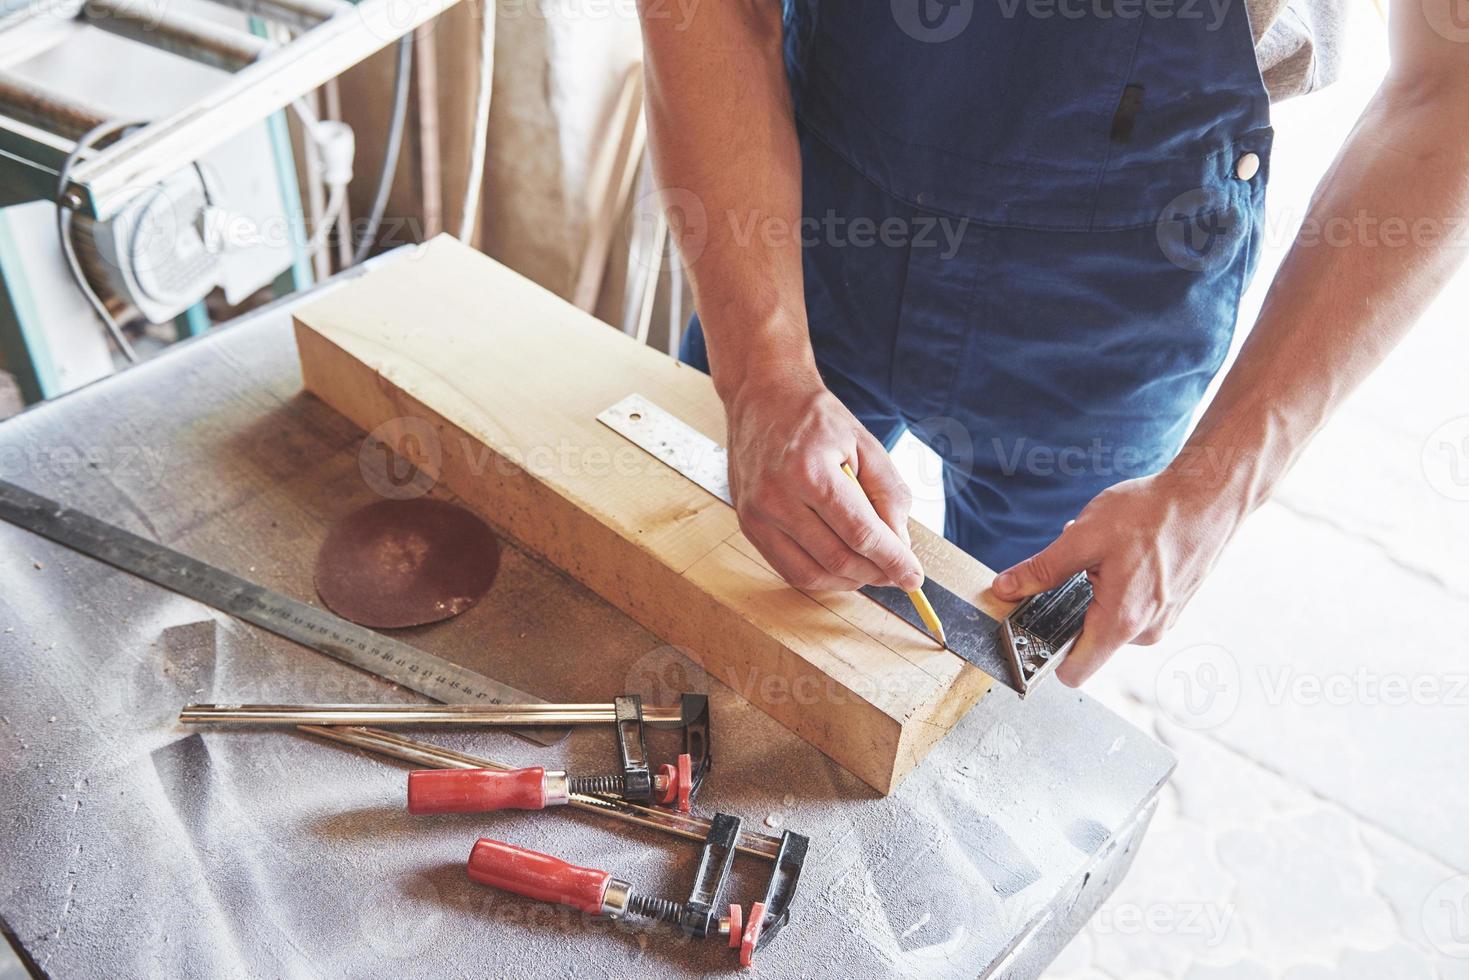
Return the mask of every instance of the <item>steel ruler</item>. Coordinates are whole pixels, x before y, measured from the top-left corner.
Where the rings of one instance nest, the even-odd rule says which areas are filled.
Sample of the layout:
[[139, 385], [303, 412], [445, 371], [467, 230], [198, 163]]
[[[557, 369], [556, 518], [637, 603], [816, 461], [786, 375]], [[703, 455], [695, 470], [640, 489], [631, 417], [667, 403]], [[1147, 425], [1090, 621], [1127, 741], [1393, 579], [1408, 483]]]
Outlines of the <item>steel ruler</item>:
[[[458, 704], [544, 703], [538, 698], [429, 653], [339, 617], [323, 609], [295, 600], [5, 481], [0, 481], [0, 518], [50, 540], [440, 702]], [[544, 746], [558, 743], [568, 732], [567, 728], [516, 728], [517, 733]]]
[[[642, 396], [634, 393], [598, 415], [598, 420], [732, 507], [725, 448]], [[1024, 680], [1016, 676], [1014, 665], [1002, 641], [999, 622], [931, 579], [922, 588], [944, 624], [949, 649], [987, 674], [1025, 694]], [[926, 629], [906, 594], [895, 587], [864, 586], [860, 592], [927, 635]]]

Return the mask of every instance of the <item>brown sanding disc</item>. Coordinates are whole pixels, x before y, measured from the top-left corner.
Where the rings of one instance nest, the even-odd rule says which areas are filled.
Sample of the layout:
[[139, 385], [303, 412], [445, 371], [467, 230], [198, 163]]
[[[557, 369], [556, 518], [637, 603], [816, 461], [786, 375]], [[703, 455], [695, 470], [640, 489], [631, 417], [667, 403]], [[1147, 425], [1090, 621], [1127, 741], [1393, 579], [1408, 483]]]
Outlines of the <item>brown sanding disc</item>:
[[344, 517], [330, 529], [316, 561], [315, 584], [319, 596], [329, 609], [347, 619], [371, 628], [395, 628], [422, 625], [450, 618], [474, 606], [489, 588], [499, 567], [499, 543], [489, 528], [471, 512], [452, 504], [426, 497], [404, 500], [386, 500], [368, 505]]

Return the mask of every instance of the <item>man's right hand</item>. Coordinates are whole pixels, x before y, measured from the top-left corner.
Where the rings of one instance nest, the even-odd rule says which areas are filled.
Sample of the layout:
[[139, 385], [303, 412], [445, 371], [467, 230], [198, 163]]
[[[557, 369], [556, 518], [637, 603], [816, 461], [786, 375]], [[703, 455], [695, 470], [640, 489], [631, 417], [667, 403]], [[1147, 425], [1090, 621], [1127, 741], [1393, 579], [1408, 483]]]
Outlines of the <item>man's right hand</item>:
[[[730, 486], [744, 533], [784, 578], [801, 589], [850, 589], [866, 584], [921, 586], [923, 572], [906, 539], [910, 495], [882, 447], [824, 386], [816, 369], [806, 325], [800, 235], [763, 232], [798, 228], [802, 211], [801, 163], [784, 57], [781, 5], [767, 0], [704, 4], [685, 24], [657, 13], [654, 0], [641, 0], [649, 141], [659, 187], [679, 190], [684, 206], [671, 208], [668, 222], [688, 274], [707, 343], [710, 367], [729, 419]], [[857, 473], [861, 489], [840, 470], [844, 461]], [[758, 229], [749, 239], [735, 233], [737, 226]]]
[[[864, 585], [895, 585], [908, 592], [921, 586], [925, 576], [912, 550], [906, 526], [912, 497], [884, 448], [817, 378], [800, 372], [795, 375], [746, 380], [727, 398], [730, 486], [743, 532], [777, 571], [794, 586], [807, 590], [852, 590]], [[843, 462], [850, 464], [861, 484], [860, 488], [841, 471]]]

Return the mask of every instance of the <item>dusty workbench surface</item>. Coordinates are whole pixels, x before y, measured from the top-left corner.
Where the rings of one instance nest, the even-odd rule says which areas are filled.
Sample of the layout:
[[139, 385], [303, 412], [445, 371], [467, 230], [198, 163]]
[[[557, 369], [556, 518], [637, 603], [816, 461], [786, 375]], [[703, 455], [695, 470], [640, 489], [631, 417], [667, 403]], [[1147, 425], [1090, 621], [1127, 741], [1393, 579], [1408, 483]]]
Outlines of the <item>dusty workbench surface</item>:
[[[1, 523], [0, 527], [0, 894], [5, 929], [38, 969], [55, 976], [690, 975], [736, 970], [733, 951], [659, 928], [639, 930], [492, 891], [465, 879], [464, 862], [477, 835], [498, 836], [678, 897], [692, 879], [697, 846], [567, 811], [413, 818], [404, 811], [405, 767], [280, 730], [186, 731], [174, 719], [184, 702], [420, 701], [420, 697]], [[483, 603], [451, 622], [397, 633], [402, 639], [552, 701], [602, 701], [629, 690], [666, 702], [680, 689], [707, 690], [712, 699], [715, 765], [698, 807], [735, 813], [767, 833], [797, 829], [813, 841], [789, 927], [755, 962], [758, 976], [1034, 976], [1123, 874], [1174, 760], [1166, 750], [1082, 694], [1051, 683], [1024, 704], [999, 687], [885, 800], [580, 585], [511, 547], [497, 582]], [[176, 349], [122, 375], [0, 423], [0, 476], [302, 600], [315, 601], [311, 563], [329, 522], [377, 496], [362, 471], [360, 431], [302, 391], [286, 311], [275, 310]], [[601, 771], [613, 760], [610, 729], [585, 728], [548, 750], [497, 732], [424, 737], [509, 763]], [[769, 865], [743, 856], [736, 862], [735, 899], [747, 905], [761, 894]]]

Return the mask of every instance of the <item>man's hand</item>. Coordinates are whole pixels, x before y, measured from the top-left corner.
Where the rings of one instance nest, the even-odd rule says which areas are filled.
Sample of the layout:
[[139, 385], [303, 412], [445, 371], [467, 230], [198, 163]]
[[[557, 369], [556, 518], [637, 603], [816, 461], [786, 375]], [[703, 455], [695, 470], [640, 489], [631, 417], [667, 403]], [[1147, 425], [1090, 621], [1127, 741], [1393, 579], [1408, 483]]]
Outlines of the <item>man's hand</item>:
[[1060, 585], [1078, 571], [1087, 570], [1095, 595], [1081, 635], [1067, 659], [1057, 668], [1057, 677], [1070, 686], [1080, 686], [1125, 643], [1151, 645], [1159, 641], [1192, 596], [1235, 531], [1240, 514], [1216, 488], [1166, 470], [1158, 475], [1124, 482], [1099, 493], [1053, 543], [1039, 553], [1000, 574], [994, 585], [995, 594], [1006, 601], [1016, 601]]
[[[1446, 123], [1469, 102], [1469, 46], [1453, 38], [1437, 8], [1417, 0], [1397, 0], [1391, 13], [1392, 69], [1312, 199], [1306, 228], [1361, 228], [1364, 215], [1379, 232], [1300, 237], [1276, 274], [1255, 326], [1186, 447], [1194, 458], [1231, 461], [1205, 479], [1172, 466], [1156, 476], [1123, 483], [1099, 495], [1053, 544], [997, 579], [995, 594], [1013, 601], [1061, 583], [1071, 573], [1086, 568], [1097, 594], [1076, 647], [1057, 673], [1067, 684], [1081, 684], [1123, 643], [1155, 643], [1190, 598], [1243, 517], [1261, 505], [1320, 426], [1404, 335], [1465, 257], [1461, 230], [1469, 219], [1469, 130]], [[1390, 238], [1388, 221], [1414, 231]]]
[[[923, 574], [906, 538], [910, 496], [883, 448], [824, 386], [816, 369], [806, 324], [802, 258], [799, 235], [739, 237], [733, 229], [753, 219], [756, 227], [793, 228], [801, 221], [801, 165], [784, 59], [781, 5], [766, 0], [705, 4], [686, 25], [656, 14], [652, 0], [642, 0], [649, 141], [660, 187], [678, 189], [698, 206], [673, 208], [668, 220], [686, 267], [704, 332], [712, 375], [729, 419], [730, 484], [743, 531], [775, 569], [792, 584], [807, 589], [852, 589], [867, 583], [919, 587]], [[840, 468], [849, 462], [862, 486], [854, 486]]]
[[[811, 590], [851, 590], [867, 584], [894, 585], [909, 591], [922, 585], [924, 575], [911, 547], [906, 527], [912, 497], [883, 447], [817, 378], [797, 375], [744, 383], [728, 400], [730, 483], [742, 530], [779, 573], [796, 587]], [[851, 464], [861, 484], [860, 490], [840, 469], [844, 461]]]

